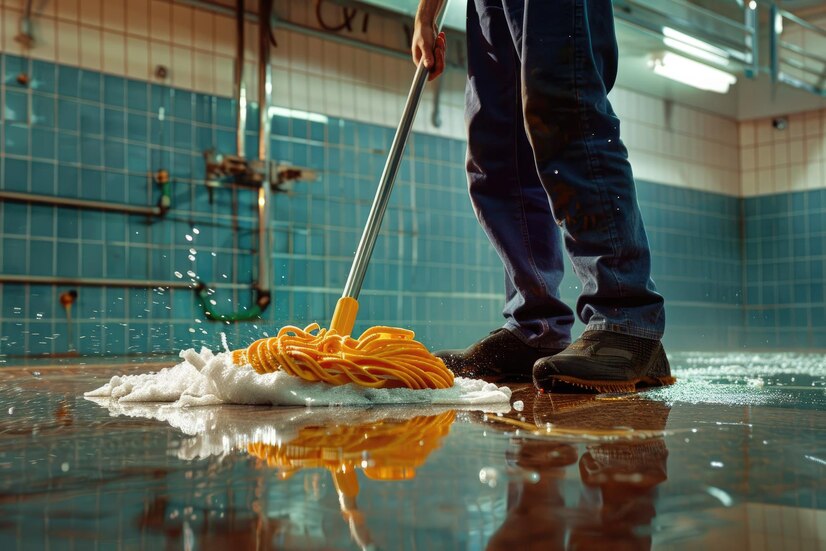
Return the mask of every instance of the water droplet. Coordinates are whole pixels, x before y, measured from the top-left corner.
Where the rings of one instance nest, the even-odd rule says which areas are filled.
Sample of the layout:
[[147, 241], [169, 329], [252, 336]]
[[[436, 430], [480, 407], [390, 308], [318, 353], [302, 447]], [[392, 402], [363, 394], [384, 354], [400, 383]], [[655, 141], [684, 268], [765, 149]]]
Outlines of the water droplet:
[[13, 406], [8, 409], [8, 413], [9, 415], [13, 415], [14, 413], [15, 407]]
[[37, 371], [33, 371], [32, 374], [32, 376], [36, 378], [40, 378], [41, 376], [41, 372]]
[[722, 468], [724, 465], [724, 463], [719, 461], [714, 461], [710, 462], [711, 467], [716, 468]]
[[498, 484], [499, 474], [495, 468], [491, 467], [483, 467], [479, 472], [479, 479], [481, 483], [486, 485], [494, 489]]
[[559, 170], [557, 169], [555, 169], [554, 172], [554, 174], [559, 174]]
[[192, 230], [193, 233], [197, 235], [201, 232], [200, 231], [197, 227], [193, 227]]
[[197, 274], [194, 271], [190, 270], [186, 272], [188, 276], [192, 278], [196, 277]]
[[513, 408], [517, 411], [523, 411], [524, 407], [524, 402], [520, 400], [513, 402]]
[[185, 238], [186, 240], [191, 242], [192, 240], [193, 242], [193, 237], [191, 235], [187, 234], [186, 233]]
[[70, 464], [67, 462], [63, 462], [61, 465], [61, 471], [64, 472], [68, 472], [70, 468]]
[[174, 274], [179, 279], [183, 277], [183, 274], [181, 272], [177, 271], [175, 271]]
[[196, 255], [197, 253], [197, 252], [194, 248], [190, 248], [189, 251], [190, 254], [192, 255]]
[[195, 328], [190, 327], [188, 330], [189, 333], [195, 333]]
[[188, 255], [188, 260], [189, 260], [193, 262], [197, 259], [196, 258], [194, 255]]

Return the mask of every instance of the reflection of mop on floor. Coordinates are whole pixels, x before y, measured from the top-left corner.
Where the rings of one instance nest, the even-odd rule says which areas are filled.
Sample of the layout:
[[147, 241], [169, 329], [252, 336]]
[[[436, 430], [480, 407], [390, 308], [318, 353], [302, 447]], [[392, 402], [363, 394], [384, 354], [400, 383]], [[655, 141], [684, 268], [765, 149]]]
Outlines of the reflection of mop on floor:
[[361, 470], [368, 479], [379, 481], [412, 480], [431, 453], [439, 447], [456, 419], [457, 411], [479, 411], [505, 413], [511, 408], [508, 403], [455, 409], [428, 405], [357, 408], [313, 408], [297, 407], [266, 410], [227, 405], [210, 407], [180, 408], [162, 404], [132, 403], [104, 398], [86, 398], [110, 410], [111, 415], [154, 419], [167, 423], [187, 435], [176, 452], [179, 458], [189, 460], [243, 453], [256, 457], [268, 466], [276, 469], [279, 479], [287, 479], [303, 469], [325, 468], [330, 471], [339, 497], [340, 506], [353, 538], [363, 548], [371, 547], [372, 539], [356, 501], [359, 490], [357, 470]]
[[436, 415], [418, 416], [405, 420], [391, 419], [365, 424], [305, 427], [292, 441], [276, 445], [253, 443], [248, 446], [249, 453], [265, 461], [268, 466], [277, 468], [279, 477], [285, 480], [303, 469], [326, 468], [331, 473], [338, 496], [342, 514], [349, 526], [351, 536], [362, 549], [374, 548], [373, 540], [356, 500], [359, 492], [359, 484], [356, 472], [359, 468], [368, 479], [379, 481], [409, 480], [415, 477], [417, 468], [423, 465], [430, 453], [439, 447], [455, 419], [455, 412], [451, 410]]

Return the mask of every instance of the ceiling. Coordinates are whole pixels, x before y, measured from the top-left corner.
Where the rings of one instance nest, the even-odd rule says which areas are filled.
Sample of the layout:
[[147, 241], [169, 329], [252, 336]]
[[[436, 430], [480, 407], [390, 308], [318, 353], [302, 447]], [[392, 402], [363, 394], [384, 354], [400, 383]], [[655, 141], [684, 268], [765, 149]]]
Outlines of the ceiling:
[[[755, 79], [746, 78], [742, 73], [738, 75], [738, 83], [725, 95], [701, 91], [656, 75], [649, 70], [648, 61], [651, 53], [665, 49], [661, 38], [626, 22], [622, 17], [618, 16], [617, 33], [620, 51], [618, 86], [658, 97], [665, 98], [703, 110], [738, 120], [780, 115], [826, 107], [826, 99], [782, 84], [776, 86], [768, 74], [768, 38], [761, 36], [759, 57], [762, 73]], [[383, 11], [390, 11], [412, 17], [415, 13], [419, 0], [358, 0], [363, 4], [368, 4]], [[781, 4], [783, 8], [803, 16], [818, 13], [826, 13], [826, 2], [822, 0], [787, 0]], [[464, 31], [466, 0], [451, 0], [445, 22], [446, 27]], [[728, 16], [735, 17], [740, 14], [735, 2], [721, 0], [692, 0], [690, 3], [718, 13], [728, 5]], [[767, 36], [768, 6], [766, 0], [758, 0], [763, 34]], [[657, 0], [649, 0], [648, 4], [657, 5]], [[663, 1], [661, 5], [670, 3]]]

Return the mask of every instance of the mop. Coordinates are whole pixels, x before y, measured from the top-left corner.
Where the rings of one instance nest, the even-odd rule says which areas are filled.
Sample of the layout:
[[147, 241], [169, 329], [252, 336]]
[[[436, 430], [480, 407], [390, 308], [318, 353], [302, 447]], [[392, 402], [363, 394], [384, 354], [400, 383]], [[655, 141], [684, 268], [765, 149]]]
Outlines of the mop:
[[[180, 351], [182, 362], [159, 372], [114, 376], [107, 384], [84, 394], [88, 397], [110, 398], [114, 403], [167, 402], [174, 408], [227, 404], [295, 406], [365, 405], [419, 403], [459, 406], [502, 404], [509, 408], [510, 390], [481, 380], [457, 377], [421, 343], [415, 340], [413, 331], [395, 327], [375, 326], [366, 330], [357, 339], [351, 336], [358, 309], [358, 297], [422, 93], [428, 77], [423, 61], [418, 67], [381, 178], [379, 186], [342, 295], [337, 304], [328, 330], [314, 323], [302, 329], [292, 326], [283, 327], [275, 337], [256, 340], [245, 349], [214, 355], [209, 349]], [[443, 6], [438, 27], [445, 11]]]
[[[351, 337], [359, 305], [357, 300], [407, 142], [428, 75], [423, 59], [418, 65], [386, 162], [380, 181], [342, 296], [337, 303], [329, 329], [325, 329], [314, 323], [302, 329], [294, 326], [285, 326], [273, 337], [256, 340], [248, 348], [234, 351], [231, 359], [236, 366], [250, 365], [259, 373], [268, 373], [280, 370], [307, 381], [323, 381], [333, 385], [356, 384], [368, 388], [447, 389], [454, 385], [454, 374], [421, 343], [415, 340], [413, 331], [395, 327], [378, 326], [369, 328], [357, 338]], [[446, 8], [446, 1], [437, 20], [439, 30]]]

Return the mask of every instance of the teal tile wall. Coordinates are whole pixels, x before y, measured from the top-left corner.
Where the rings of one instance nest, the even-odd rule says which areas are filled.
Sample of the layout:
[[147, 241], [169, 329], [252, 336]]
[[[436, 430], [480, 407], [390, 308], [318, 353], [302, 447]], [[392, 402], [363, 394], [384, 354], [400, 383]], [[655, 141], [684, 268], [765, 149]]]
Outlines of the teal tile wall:
[[826, 190], [821, 189], [748, 198], [744, 201], [745, 217], [745, 259], [746, 295], [745, 344], [755, 348], [808, 349], [826, 349], [826, 305], [823, 274], [826, 270]]
[[[141, 205], [154, 205], [160, 193], [148, 174], [165, 167], [173, 179], [173, 208], [164, 219], [154, 219], [85, 210], [0, 202], [0, 265], [4, 274], [172, 281], [191, 273], [203, 281], [228, 285], [215, 292], [216, 309], [226, 311], [251, 304], [250, 284], [255, 278], [255, 196], [248, 191], [216, 190], [212, 203], [204, 185], [204, 149], [233, 152], [235, 115], [232, 100], [6, 55], [2, 57], [2, 105], [0, 171], [2, 189]], [[274, 196], [272, 215], [273, 304], [260, 322], [228, 325], [206, 321], [189, 289], [82, 287], [72, 312], [75, 346], [84, 354], [167, 352], [202, 344], [217, 348], [219, 331], [227, 331], [231, 345], [242, 345], [285, 324], [305, 325], [315, 320], [326, 326], [345, 280], [393, 131], [385, 127], [330, 117], [326, 123], [276, 116], [272, 125], [271, 147], [273, 158], [320, 171], [317, 182], [295, 184], [290, 192]], [[501, 323], [503, 271], [472, 213], [465, 187], [463, 141], [415, 133], [411, 140], [364, 286], [357, 330], [378, 324], [409, 326], [430, 347], [465, 346]], [[668, 345], [681, 348], [725, 348], [738, 345], [743, 324], [740, 201], [735, 198], [639, 181], [638, 192], [653, 251], [655, 281], [668, 300]], [[68, 288], [33, 284], [0, 284], [0, 355], [63, 353], [69, 348], [66, 315], [57, 298]], [[561, 294], [573, 304], [580, 288], [569, 265]], [[257, 129], [255, 112], [248, 117], [247, 155], [255, 153]], [[15, 77], [25, 71], [33, 77], [29, 87], [20, 86]]]

